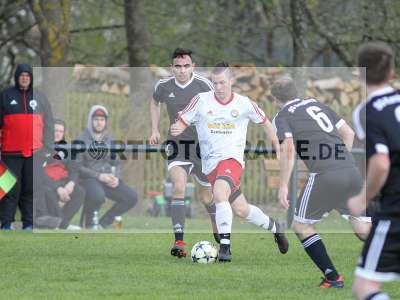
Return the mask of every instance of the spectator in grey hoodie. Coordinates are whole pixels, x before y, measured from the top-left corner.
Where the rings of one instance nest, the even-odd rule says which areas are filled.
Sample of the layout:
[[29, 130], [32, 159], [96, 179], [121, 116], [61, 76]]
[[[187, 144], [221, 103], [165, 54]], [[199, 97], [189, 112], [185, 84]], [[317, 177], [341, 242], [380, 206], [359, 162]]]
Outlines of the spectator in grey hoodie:
[[80, 165], [80, 172], [82, 180], [82, 186], [87, 190], [84, 207], [85, 219], [85, 227], [91, 227], [95, 210], [99, 211], [106, 198], [113, 200], [115, 203], [99, 220], [99, 225], [104, 228], [109, 226], [113, 223], [115, 216], [120, 216], [125, 213], [137, 203], [138, 199], [137, 193], [124, 182], [118, 175], [120, 162], [117, 155], [108, 150], [113, 140], [107, 132], [107, 124], [109, 116], [107, 109], [104, 106], [96, 105], [91, 108], [89, 113], [87, 127], [78, 139], [86, 145], [86, 151], [78, 154]]

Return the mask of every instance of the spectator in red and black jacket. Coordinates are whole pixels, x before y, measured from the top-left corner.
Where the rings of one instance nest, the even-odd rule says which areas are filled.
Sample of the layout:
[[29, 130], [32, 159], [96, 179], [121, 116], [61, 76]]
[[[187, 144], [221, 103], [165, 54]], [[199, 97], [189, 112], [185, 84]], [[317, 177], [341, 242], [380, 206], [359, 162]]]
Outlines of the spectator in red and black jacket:
[[[49, 216], [61, 218], [61, 223], [57, 226], [61, 229], [80, 229], [80, 227], [74, 225], [70, 225], [70, 221], [79, 210], [82, 205], [85, 198], [85, 190], [78, 184], [79, 172], [79, 161], [70, 159], [67, 152], [61, 149], [57, 149], [59, 150], [54, 156], [47, 159], [44, 167], [45, 173], [44, 179], [45, 185], [45, 201], [42, 205], [38, 205], [37, 217], [35, 217], [36, 225], [46, 225], [51, 228], [46, 222], [39, 224], [38, 220], [51, 220]], [[55, 131], [55, 146], [66, 144], [64, 139], [65, 125], [64, 121], [56, 119], [54, 127]], [[64, 205], [60, 209], [60, 201]]]
[[34, 187], [40, 186], [41, 175], [43, 171], [40, 165], [43, 161], [43, 153], [48, 152], [52, 152], [54, 134], [53, 119], [51, 107], [45, 95], [33, 88], [33, 79], [32, 68], [26, 64], [19, 64], [16, 69], [15, 74], [15, 86], [9, 88], [1, 92], [0, 97], [0, 118], [1, 140], [1, 150], [2, 160], [17, 178], [17, 183], [13, 188], [0, 203], [0, 220], [2, 229], [12, 229], [11, 225], [14, 220], [17, 205], [20, 207], [23, 229], [32, 229], [33, 223], [33, 197]]

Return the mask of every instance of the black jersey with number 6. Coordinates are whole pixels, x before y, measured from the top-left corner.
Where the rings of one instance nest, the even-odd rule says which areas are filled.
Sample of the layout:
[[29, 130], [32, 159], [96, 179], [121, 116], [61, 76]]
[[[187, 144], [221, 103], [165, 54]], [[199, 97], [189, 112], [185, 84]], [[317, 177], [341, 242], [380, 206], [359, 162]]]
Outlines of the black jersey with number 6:
[[297, 99], [287, 102], [282, 109], [278, 113], [273, 120], [273, 124], [276, 130], [279, 140], [282, 141], [286, 138], [293, 138], [297, 153], [299, 158], [303, 160], [310, 172], [315, 173], [322, 173], [326, 171], [351, 167], [355, 167], [355, 162], [352, 156], [348, 151], [338, 131], [338, 130], [346, 122], [338, 116], [332, 109], [314, 99], [309, 99]]
[[391, 163], [389, 175], [381, 191], [381, 207], [382, 213], [386, 216], [396, 216], [400, 219], [400, 92], [389, 87], [385, 87], [370, 96], [367, 102], [360, 104], [354, 111], [353, 116], [356, 132], [359, 138], [365, 140], [365, 144], [367, 160], [372, 156], [379, 153], [389, 155]]

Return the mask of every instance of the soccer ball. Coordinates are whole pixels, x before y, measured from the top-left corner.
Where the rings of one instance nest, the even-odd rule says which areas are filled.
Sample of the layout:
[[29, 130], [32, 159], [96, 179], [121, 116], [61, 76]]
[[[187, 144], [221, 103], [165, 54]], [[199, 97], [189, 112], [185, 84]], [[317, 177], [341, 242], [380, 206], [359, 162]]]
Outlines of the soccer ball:
[[218, 251], [217, 249], [211, 242], [207, 241], [201, 241], [196, 243], [193, 247], [191, 251], [191, 258], [194, 263], [201, 263], [205, 264], [210, 263], [214, 263], [216, 260], [218, 255]]

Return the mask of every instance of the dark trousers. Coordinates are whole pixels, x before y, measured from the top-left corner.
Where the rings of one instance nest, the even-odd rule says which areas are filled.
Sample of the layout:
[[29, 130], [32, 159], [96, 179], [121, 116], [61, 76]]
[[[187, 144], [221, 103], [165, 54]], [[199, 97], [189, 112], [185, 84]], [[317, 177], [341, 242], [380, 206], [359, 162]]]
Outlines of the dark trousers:
[[58, 227], [62, 229], [66, 229], [74, 216], [79, 210], [83, 203], [85, 198], [85, 191], [80, 185], [76, 184], [75, 185], [74, 189], [70, 196], [71, 200], [65, 203], [62, 209], [59, 204], [60, 200], [59, 196], [56, 190], [48, 188], [45, 195], [45, 200], [46, 212], [44, 211], [40, 212], [44, 215], [56, 216], [62, 219], [61, 223]]
[[0, 202], [0, 220], [3, 228], [4, 227], [10, 226], [11, 223], [15, 221], [15, 214], [18, 205], [21, 212], [21, 217], [23, 225], [23, 228], [33, 225], [33, 205], [34, 189], [35, 191], [35, 197], [41, 197], [42, 190], [40, 187], [40, 182], [43, 177], [39, 172], [43, 168], [39, 167], [41, 159], [39, 158], [15, 156], [2, 154], [1, 159], [9, 169], [17, 178], [17, 183], [9, 193]]
[[99, 211], [102, 205], [105, 201], [106, 197], [114, 201], [115, 203], [102, 217], [99, 221], [99, 224], [104, 227], [111, 225], [114, 220], [115, 216], [119, 216], [125, 213], [136, 204], [138, 200], [138, 196], [136, 192], [126, 184], [123, 180], [119, 179], [119, 185], [115, 188], [109, 187], [96, 179], [87, 179], [83, 180], [82, 184], [86, 191], [85, 206], [85, 226], [89, 228], [92, 224], [93, 216], [95, 211]]

